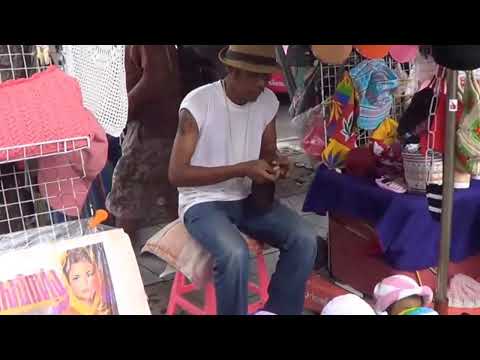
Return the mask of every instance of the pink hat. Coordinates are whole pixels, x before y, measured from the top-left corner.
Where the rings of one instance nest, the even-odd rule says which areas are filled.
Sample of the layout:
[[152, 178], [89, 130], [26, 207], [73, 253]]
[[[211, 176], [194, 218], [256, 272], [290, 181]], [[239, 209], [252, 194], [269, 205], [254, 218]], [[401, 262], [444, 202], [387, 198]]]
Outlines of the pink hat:
[[270, 312], [264, 311], [259, 311], [254, 314], [254, 315], [259, 316], [275, 316], [276, 314]]
[[336, 297], [326, 304], [322, 311], [321, 315], [376, 315], [375, 311], [374, 311], [370, 305], [358, 296], [353, 294], [347, 294]]
[[418, 52], [418, 45], [392, 45], [392, 46], [389, 51], [392, 58], [398, 62], [401, 63], [405, 63], [410, 61], [414, 59], [416, 56]]
[[426, 286], [419, 286], [416, 281], [405, 275], [395, 275], [386, 278], [376, 285], [374, 291], [374, 297], [376, 301], [375, 308], [376, 312], [384, 312], [393, 304], [398, 301], [414, 295], [417, 295], [422, 297], [425, 306], [431, 303], [433, 299], [433, 293], [430, 287]]

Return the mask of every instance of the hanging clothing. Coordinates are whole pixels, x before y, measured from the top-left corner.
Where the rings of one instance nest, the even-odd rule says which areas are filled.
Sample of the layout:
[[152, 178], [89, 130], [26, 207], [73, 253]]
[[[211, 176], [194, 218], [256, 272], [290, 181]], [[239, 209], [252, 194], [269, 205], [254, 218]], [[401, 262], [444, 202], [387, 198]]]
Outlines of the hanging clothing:
[[95, 117], [107, 134], [116, 137], [120, 136], [126, 125], [128, 113], [128, 100], [126, 86], [125, 63], [125, 45], [64, 45], [65, 65], [65, 72], [78, 80], [82, 93], [84, 106], [93, 113]]

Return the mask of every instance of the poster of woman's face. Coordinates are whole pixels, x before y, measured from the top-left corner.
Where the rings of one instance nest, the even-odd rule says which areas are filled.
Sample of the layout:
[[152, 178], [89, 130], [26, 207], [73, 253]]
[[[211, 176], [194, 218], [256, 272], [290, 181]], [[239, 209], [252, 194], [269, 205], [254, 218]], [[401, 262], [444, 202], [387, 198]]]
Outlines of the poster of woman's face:
[[150, 315], [151, 313], [141, 276], [130, 239], [122, 230], [115, 229], [89, 234], [74, 239], [46, 242], [34, 245], [30, 247], [0, 252], [0, 315], [124, 315]]
[[69, 298], [69, 307], [63, 313], [68, 314], [110, 315], [117, 313], [114, 293], [107, 262], [102, 244], [96, 244], [85, 247], [72, 249], [65, 252], [63, 257], [62, 268]]

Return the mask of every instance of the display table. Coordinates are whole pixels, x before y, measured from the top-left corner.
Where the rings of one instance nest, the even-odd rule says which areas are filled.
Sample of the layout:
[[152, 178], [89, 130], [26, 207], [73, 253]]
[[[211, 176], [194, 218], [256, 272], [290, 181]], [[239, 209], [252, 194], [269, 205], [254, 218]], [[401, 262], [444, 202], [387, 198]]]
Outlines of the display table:
[[[395, 270], [412, 271], [423, 269], [437, 265], [439, 248], [440, 232], [440, 223], [433, 220], [428, 211], [426, 197], [421, 194], [397, 194], [381, 189], [366, 179], [343, 175], [320, 167], [317, 171], [315, 178], [307, 195], [303, 210], [307, 212], [313, 212], [324, 216], [327, 212], [336, 216], [344, 216], [370, 224], [373, 228], [383, 255], [383, 259]], [[473, 180], [470, 189], [456, 191], [454, 197], [453, 226], [451, 257], [452, 262], [460, 262], [480, 252], [480, 182]]]

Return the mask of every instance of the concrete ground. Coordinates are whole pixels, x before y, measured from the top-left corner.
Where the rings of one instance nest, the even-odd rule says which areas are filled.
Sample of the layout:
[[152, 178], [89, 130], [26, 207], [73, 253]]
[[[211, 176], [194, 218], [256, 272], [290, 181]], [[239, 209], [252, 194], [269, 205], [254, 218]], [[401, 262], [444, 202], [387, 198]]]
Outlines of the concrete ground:
[[288, 112], [289, 106], [288, 99], [281, 97], [281, 105], [279, 111], [277, 115], [276, 123], [277, 127], [277, 136], [279, 140], [292, 138], [297, 136], [296, 132], [290, 125], [291, 118]]
[[[293, 167], [290, 178], [279, 182], [276, 191], [276, 197], [282, 202], [293, 209], [307, 220], [316, 230], [320, 237], [326, 238], [328, 227], [328, 223], [326, 218], [314, 214], [304, 213], [301, 211], [305, 197], [313, 177], [313, 172], [308, 169]], [[150, 258], [138, 257], [139, 265], [153, 315], [161, 315], [165, 314], [170, 290], [172, 284], [173, 274], [168, 275], [160, 279], [160, 275], [165, 269], [166, 264], [156, 258]], [[288, 104], [284, 103], [281, 107], [277, 119], [277, 133], [279, 141], [278, 146], [279, 150], [289, 156], [293, 163], [308, 163], [308, 160], [301, 150], [299, 140], [295, 139], [296, 133], [290, 126], [290, 118], [288, 114]], [[276, 263], [278, 259], [278, 250], [270, 249], [266, 251], [266, 258], [270, 273], [274, 271]], [[147, 230], [143, 237], [146, 239], [150, 235]], [[255, 279], [255, 272], [250, 275]]]

